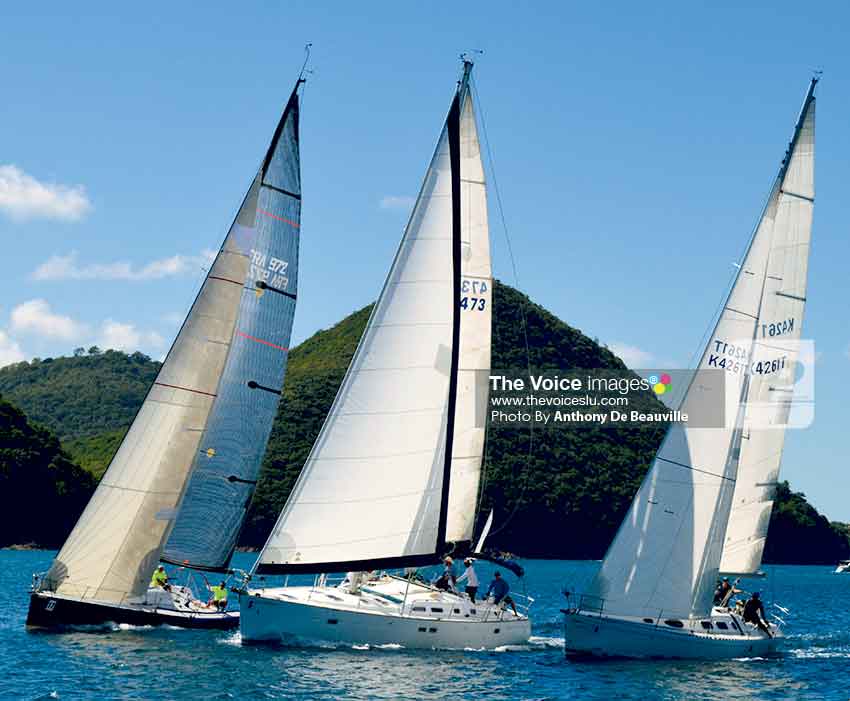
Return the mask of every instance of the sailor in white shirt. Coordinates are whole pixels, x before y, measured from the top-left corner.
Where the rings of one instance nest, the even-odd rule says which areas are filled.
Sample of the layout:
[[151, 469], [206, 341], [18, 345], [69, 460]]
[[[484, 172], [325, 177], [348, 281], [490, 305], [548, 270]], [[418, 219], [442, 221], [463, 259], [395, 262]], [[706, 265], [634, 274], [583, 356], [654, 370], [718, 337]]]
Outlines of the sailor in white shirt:
[[479, 586], [479, 582], [477, 574], [474, 568], [474, 561], [471, 557], [464, 560], [465, 569], [464, 573], [457, 579], [457, 584], [464, 580], [467, 582], [465, 590], [471, 601], [475, 604], [476, 596]]

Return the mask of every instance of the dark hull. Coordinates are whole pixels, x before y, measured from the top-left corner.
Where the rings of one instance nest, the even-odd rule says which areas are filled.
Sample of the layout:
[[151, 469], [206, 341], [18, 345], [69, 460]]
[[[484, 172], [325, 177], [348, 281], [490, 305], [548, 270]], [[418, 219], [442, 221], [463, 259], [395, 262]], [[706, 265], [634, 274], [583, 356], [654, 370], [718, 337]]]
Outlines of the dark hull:
[[153, 625], [168, 625], [186, 628], [225, 630], [237, 628], [239, 623], [239, 612], [230, 612], [225, 614], [192, 612], [188, 613], [173, 611], [167, 612], [162, 609], [148, 609], [91, 602], [85, 602], [52, 596], [47, 593], [33, 593], [30, 597], [30, 603], [26, 623], [27, 627], [45, 629], [58, 629], [81, 626], [95, 626], [110, 623], [126, 624], [142, 626]]

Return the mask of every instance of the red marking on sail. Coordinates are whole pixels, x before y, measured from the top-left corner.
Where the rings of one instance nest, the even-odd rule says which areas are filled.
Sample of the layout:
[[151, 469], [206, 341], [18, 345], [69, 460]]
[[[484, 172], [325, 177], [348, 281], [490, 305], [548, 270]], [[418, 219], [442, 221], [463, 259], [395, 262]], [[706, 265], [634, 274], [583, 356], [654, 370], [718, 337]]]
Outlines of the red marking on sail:
[[290, 349], [284, 347], [262, 339], [252, 336], [240, 331], [237, 331], [237, 335], [241, 336], [254, 341], [280, 350], [286, 352]]
[[262, 209], [258, 208], [258, 212], [275, 219], [289, 224], [297, 229], [301, 228], [299, 224], [291, 220], [281, 217]]
[[209, 275], [209, 279], [213, 279], [218, 280], [229, 282], [237, 285], [242, 286], [243, 283], [230, 279], [218, 276]]
[[212, 397], [216, 397], [217, 395], [213, 393], [210, 393], [195, 389], [158, 382], [156, 382], [153, 384], [161, 386], [195, 393], [203, 395]]

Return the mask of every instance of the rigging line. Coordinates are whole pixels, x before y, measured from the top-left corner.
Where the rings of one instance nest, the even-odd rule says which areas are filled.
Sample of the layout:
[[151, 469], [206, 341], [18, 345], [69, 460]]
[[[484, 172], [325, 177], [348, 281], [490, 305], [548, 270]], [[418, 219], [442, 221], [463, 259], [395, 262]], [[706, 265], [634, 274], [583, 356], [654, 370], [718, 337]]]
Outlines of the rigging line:
[[[500, 191], [497, 179], [495, 163], [485, 123], [483, 106], [474, 76], [470, 76], [470, 86], [477, 104], [488, 159], [493, 180], [493, 188], [496, 198], [497, 206], [515, 283], [519, 292], [520, 286], [518, 270], [512, 246]], [[526, 463], [522, 472], [522, 479], [519, 497], [514, 502], [514, 507], [506, 519], [496, 530], [489, 533], [489, 537], [496, 535], [505, 529], [516, 514], [524, 498], [529, 482], [529, 467], [533, 453], [534, 422], [530, 422], [529, 427], [529, 443]], [[531, 374], [531, 365], [530, 350], [528, 338], [526, 306], [528, 298], [520, 292], [523, 298], [520, 305], [521, 325], [525, 347], [528, 373]], [[480, 489], [478, 509], [483, 498], [487, 482], [487, 472], [482, 464], [482, 485]], [[485, 431], [487, 423], [485, 418]]]

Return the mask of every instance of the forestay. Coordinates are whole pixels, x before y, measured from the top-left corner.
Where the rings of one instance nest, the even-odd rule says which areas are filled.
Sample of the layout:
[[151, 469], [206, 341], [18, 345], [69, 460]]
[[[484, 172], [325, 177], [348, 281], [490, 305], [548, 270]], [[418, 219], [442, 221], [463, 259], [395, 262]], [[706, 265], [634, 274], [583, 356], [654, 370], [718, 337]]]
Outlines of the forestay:
[[[42, 582], [42, 588], [77, 599], [127, 603], [142, 599], [171, 529], [179, 504], [200, 451], [209, 457], [211, 448], [233, 459], [227, 467], [227, 474], [251, 476], [256, 452], [262, 453], [269, 427], [248, 426], [259, 416], [273, 415], [278, 395], [250, 390], [258, 399], [249, 400], [238, 384], [253, 380], [280, 389], [294, 300], [263, 305], [281, 295], [269, 293], [257, 298], [253, 280], [265, 274], [266, 264], [261, 265], [251, 252], [281, 252], [282, 259], [296, 265], [298, 198], [277, 196], [266, 185], [297, 185], [297, 165], [288, 158], [297, 143], [297, 98], [290, 99], [292, 121], [264, 162], [262, 175], [254, 181], [147, 396], [93, 496]], [[226, 489], [214, 510], [226, 520], [211, 518], [195, 534], [219, 552], [231, 546], [215, 542], [213, 531], [239, 525], [231, 513], [242, 508], [252, 487], [237, 483], [232, 487], [243, 490], [234, 503], [234, 490]], [[216, 401], [238, 402], [241, 395], [251, 404], [253, 415], [244, 415], [230, 423], [221, 417]], [[271, 243], [282, 232], [264, 219], [291, 220], [287, 243]], [[268, 342], [275, 355], [242, 353], [242, 343], [266, 346], [254, 338]], [[262, 439], [262, 446], [235, 447], [245, 439]], [[287, 283], [280, 291], [294, 290], [294, 268]], [[262, 328], [271, 332], [269, 337], [254, 336]]]
[[[790, 167], [783, 166], [718, 321], [698, 365], [698, 370], [724, 369], [725, 381], [718, 382], [714, 375], [698, 374], [687, 390], [680, 410], [689, 415], [713, 400], [711, 395], [725, 390], [726, 422], [725, 428], [698, 428], [680, 423], [672, 424], [605, 558], [589, 592], [606, 613], [635, 616], [684, 618], [709, 614], [738, 472], [738, 463], [745, 440], [745, 402], [749, 393], [778, 380], [775, 372], [764, 378], [755, 378], [750, 370], [768, 349], [768, 343], [755, 344], [763, 314], [774, 307], [762, 301], [784, 290], [798, 296], [805, 284], [805, 264], [791, 263], [791, 258], [807, 253], [808, 239], [798, 210], [792, 210], [783, 191], [795, 186], [804, 189], [796, 195], [809, 196], [801, 181], [801, 160], [792, 158]], [[811, 94], [810, 90], [790, 151], [810, 149], [798, 135], [805, 131]], [[774, 224], [796, 215], [798, 223], [777, 239]], [[774, 275], [787, 275], [787, 281], [771, 281]]]
[[246, 277], [230, 281], [242, 288], [242, 297], [231, 348], [179, 513], [164, 553], [164, 560], [207, 569], [226, 568], [233, 552], [254, 489], [282, 391], [296, 303], [301, 198], [298, 132], [299, 105], [296, 87], [286, 107], [245, 206], [245, 225], [238, 224], [241, 251], [249, 256]]
[[807, 273], [814, 200], [814, 151], [815, 101], [812, 97], [806, 101], [801, 117], [799, 133], [792, 146], [787, 170], [782, 181], [777, 183], [769, 215], [773, 221], [770, 257], [754, 353], [754, 363], [763, 367], [778, 365], [776, 373], [752, 375], [741, 443], [741, 452], [731, 514], [725, 540], [720, 568], [721, 572], [743, 574], [756, 573], [760, 567], [776, 488], [795, 381], [799, 375], [797, 357], [806, 299]]
[[[468, 82], [467, 65], [392, 267], [327, 418], [287, 502], [258, 561], [257, 572], [313, 572], [424, 564], [432, 562], [449, 537], [468, 540], [471, 535], [471, 514], [477, 494], [484, 430], [474, 426], [475, 403], [482, 400], [473, 373], [489, 367], [490, 269], [488, 241], [484, 184]], [[456, 469], [458, 473], [457, 489], [453, 490]]]

